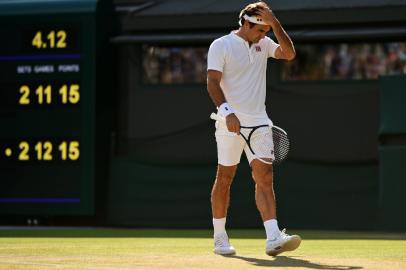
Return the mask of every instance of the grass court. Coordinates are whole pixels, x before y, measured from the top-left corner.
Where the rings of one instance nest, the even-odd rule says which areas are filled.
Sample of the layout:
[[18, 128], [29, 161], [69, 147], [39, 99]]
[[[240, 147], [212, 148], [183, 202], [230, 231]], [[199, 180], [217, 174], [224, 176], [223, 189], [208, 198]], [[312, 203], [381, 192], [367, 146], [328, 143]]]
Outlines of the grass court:
[[212, 254], [213, 242], [210, 230], [148, 230], [144, 229], [46, 228], [36, 228], [30, 229], [9, 227], [0, 229], [0, 270], [95, 269], [135, 269], [158, 270], [164, 269], [183, 270], [211, 269], [216, 270], [259, 269], [325, 269], [406, 270], [406, 233], [380, 233], [317, 231], [286, 231], [291, 234], [300, 234], [304, 240], [297, 251], [283, 253], [277, 257], [269, 257], [264, 252], [265, 243], [263, 230], [229, 230], [230, 239], [238, 253], [234, 256], [227, 257]]

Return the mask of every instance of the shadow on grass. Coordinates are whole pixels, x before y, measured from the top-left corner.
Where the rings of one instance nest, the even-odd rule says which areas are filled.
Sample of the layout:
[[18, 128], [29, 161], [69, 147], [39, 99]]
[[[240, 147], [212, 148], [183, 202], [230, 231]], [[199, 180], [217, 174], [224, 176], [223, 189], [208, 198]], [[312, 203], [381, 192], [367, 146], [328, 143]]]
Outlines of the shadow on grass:
[[[198, 229], [194, 230], [188, 229], [136, 229], [87, 227], [89, 228], [77, 227], [78, 228], [70, 227], [0, 227], [0, 237], [60, 237], [113, 238], [212, 238], [213, 230], [206, 230]], [[304, 240], [316, 240], [320, 239], [335, 240], [341, 239], [346, 240], [350, 239], [391, 240], [406, 240], [406, 234], [402, 233], [363, 232], [327, 231], [309, 231], [293, 230], [287, 232], [293, 234], [299, 234]], [[231, 239], [265, 239], [265, 232], [261, 229], [257, 229], [236, 230], [230, 229], [228, 233]]]
[[296, 257], [279, 256], [269, 260], [253, 258], [249, 257], [239, 256], [233, 255], [235, 256], [227, 256], [230, 258], [234, 258], [246, 261], [255, 266], [268, 267], [296, 267], [314, 269], [337, 270], [346, 270], [357, 269], [361, 269], [364, 267], [356, 266], [334, 265], [319, 264], [311, 262], [307, 260], [300, 259]]

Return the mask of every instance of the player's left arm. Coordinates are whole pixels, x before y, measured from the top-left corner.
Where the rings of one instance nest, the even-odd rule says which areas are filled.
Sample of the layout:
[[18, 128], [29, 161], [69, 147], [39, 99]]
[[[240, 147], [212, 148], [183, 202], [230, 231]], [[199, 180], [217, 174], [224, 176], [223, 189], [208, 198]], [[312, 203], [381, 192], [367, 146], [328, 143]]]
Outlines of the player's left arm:
[[263, 8], [258, 11], [258, 15], [262, 18], [264, 22], [272, 27], [272, 30], [280, 46], [275, 50], [275, 58], [280, 59], [292, 60], [295, 58], [296, 54], [294, 46], [292, 40], [283, 28], [279, 21], [274, 14], [271, 9]]

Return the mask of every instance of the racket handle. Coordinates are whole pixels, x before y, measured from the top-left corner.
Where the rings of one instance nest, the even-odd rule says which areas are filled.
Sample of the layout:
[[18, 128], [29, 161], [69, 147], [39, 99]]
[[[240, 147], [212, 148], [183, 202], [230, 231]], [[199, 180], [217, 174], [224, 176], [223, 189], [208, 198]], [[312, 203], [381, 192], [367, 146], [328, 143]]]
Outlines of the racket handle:
[[210, 118], [217, 121], [225, 122], [225, 119], [217, 114], [215, 113], [211, 113]]

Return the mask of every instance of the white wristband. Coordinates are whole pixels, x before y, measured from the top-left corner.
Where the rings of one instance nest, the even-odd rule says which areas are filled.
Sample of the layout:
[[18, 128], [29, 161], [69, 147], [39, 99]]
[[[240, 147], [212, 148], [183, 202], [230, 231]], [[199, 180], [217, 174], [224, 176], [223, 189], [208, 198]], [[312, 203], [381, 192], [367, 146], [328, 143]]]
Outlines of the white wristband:
[[225, 117], [229, 115], [230, 114], [234, 113], [234, 110], [230, 107], [228, 103], [224, 102], [226, 103], [221, 104], [219, 108], [218, 107], [218, 112], [221, 116]]

